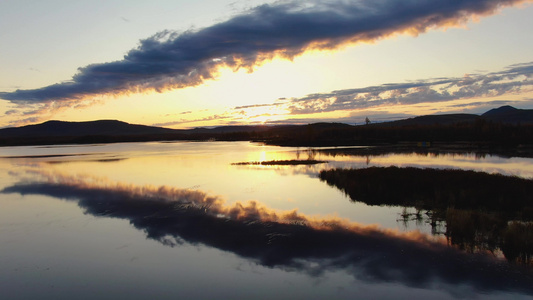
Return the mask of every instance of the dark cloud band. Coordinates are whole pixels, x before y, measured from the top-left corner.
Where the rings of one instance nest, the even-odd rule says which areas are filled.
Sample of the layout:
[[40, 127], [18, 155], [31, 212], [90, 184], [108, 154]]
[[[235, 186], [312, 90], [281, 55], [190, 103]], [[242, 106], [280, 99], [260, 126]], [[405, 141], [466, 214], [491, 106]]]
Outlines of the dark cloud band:
[[163, 91], [198, 85], [217, 76], [217, 70], [221, 67], [229, 67], [234, 69], [251, 68], [275, 56], [292, 57], [299, 55], [309, 49], [333, 49], [343, 44], [380, 39], [393, 34], [410, 33], [418, 34], [430, 29], [464, 22], [473, 16], [492, 14], [501, 7], [515, 5], [526, 0], [377, 0], [365, 1], [284, 1], [258, 6], [228, 20], [199, 30], [182, 32], [164, 31], [142, 41], [138, 47], [130, 51], [119, 61], [90, 65], [80, 68], [70, 81], [47, 86], [42, 88], [0, 93], [0, 98], [21, 104], [57, 101], [74, 101], [105, 94], [119, 94], [152, 91]]

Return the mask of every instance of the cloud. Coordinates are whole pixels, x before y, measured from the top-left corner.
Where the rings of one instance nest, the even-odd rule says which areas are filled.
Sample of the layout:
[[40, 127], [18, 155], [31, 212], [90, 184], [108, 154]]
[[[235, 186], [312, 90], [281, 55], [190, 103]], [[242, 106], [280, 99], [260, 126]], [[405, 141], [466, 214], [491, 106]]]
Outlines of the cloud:
[[531, 274], [507, 264], [489, 255], [465, 253], [418, 232], [404, 233], [388, 230], [381, 230], [373, 226], [365, 226], [334, 218], [313, 218], [293, 211], [283, 212], [273, 210], [257, 202], [237, 203], [228, 207], [221, 198], [209, 195], [197, 190], [182, 189], [164, 186], [158, 187], [127, 185], [96, 178], [85, 179], [61, 174], [42, 174], [42, 181], [34, 182], [26, 181], [4, 188], [0, 193], [11, 193], [45, 195], [75, 202], [89, 214], [97, 216], [123, 219], [127, 220], [136, 228], [146, 233], [147, 237], [173, 247], [183, 244], [204, 245], [233, 253], [251, 261], [267, 267], [299, 272], [312, 276], [320, 276], [331, 271], [343, 271], [362, 281], [377, 282], [391, 282], [419, 288], [442, 288], [454, 294], [466, 287], [471, 290], [486, 291], [518, 292], [532, 295]]
[[403, 83], [393, 83], [354, 89], [347, 89], [324, 93], [311, 94], [301, 98], [292, 98], [289, 102], [282, 104], [293, 114], [308, 114], [312, 113], [372, 108], [397, 105], [407, 105], [425, 103], [443, 102], [480, 97], [492, 97], [515, 93], [533, 91], [533, 62], [508, 66], [504, 71], [482, 74], [476, 74], [466, 75], [461, 78], [441, 78]]
[[[391, 112], [382, 108], [405, 105], [405, 106], [427, 104], [426, 110], [433, 110], [428, 106], [437, 102], [448, 102], [467, 99], [474, 99], [466, 103], [450, 103], [445, 110], [463, 112], [482, 113], [497, 106], [508, 105], [517, 105], [531, 103], [531, 99], [513, 100], [499, 100], [475, 101], [476, 98], [492, 97], [529, 92], [533, 92], [533, 62], [510, 65], [502, 71], [480, 74], [468, 74], [462, 77], [457, 77], [425, 79], [412, 82], [396, 83], [388, 83], [376, 86], [340, 90], [324, 93], [318, 93], [310, 94], [300, 98], [282, 98], [270, 103], [257, 104], [235, 107], [224, 113], [224, 118], [214, 115], [207, 118], [188, 121], [186, 120], [159, 124], [168, 126], [181, 124], [189, 122], [196, 122], [219, 119], [230, 119], [237, 124], [244, 120], [240, 116], [249, 116], [244, 121], [249, 124], [254, 115], [254, 108], [271, 108], [277, 114], [270, 114], [284, 119], [278, 120], [268, 120], [264, 124], [306, 124], [320, 122], [360, 123], [367, 117], [371, 117], [373, 121], [387, 121], [414, 116], [407, 113]], [[323, 113], [345, 111], [347, 116], [324, 116], [316, 117], [315, 113]], [[434, 108], [434, 112], [440, 112], [440, 108]]]
[[232, 116], [226, 115], [214, 114], [216, 115], [213, 115], [201, 118], [193, 119], [182, 119], [175, 121], [166, 122], [160, 123], [155, 123], [151, 125], [154, 126], [164, 126], [162, 127], [168, 126], [172, 126], [185, 124], [189, 123], [204, 122], [220, 120], [226, 120], [232, 118]]
[[239, 110], [252, 108], [269, 107], [276, 106], [276, 104], [254, 104], [256, 105], [251, 105], [239, 106], [232, 108], [235, 110]]
[[93, 64], [80, 68], [71, 80], [36, 89], [19, 90], [0, 93], [0, 98], [19, 104], [57, 102], [82, 101], [101, 95], [115, 95], [146, 92], [160, 92], [198, 85], [217, 76], [219, 68], [228, 67], [237, 70], [243, 68], [252, 71], [254, 67], [274, 57], [292, 58], [310, 49], [333, 49], [358, 42], [379, 40], [395, 34], [419, 34], [432, 29], [453, 26], [467, 22], [470, 18], [494, 14], [502, 7], [516, 5], [528, 0], [407, 0], [319, 1], [281, 1], [252, 8], [227, 20], [202, 29], [182, 32], [167, 30], [141, 41], [138, 47], [129, 51], [122, 60], [105, 63]]

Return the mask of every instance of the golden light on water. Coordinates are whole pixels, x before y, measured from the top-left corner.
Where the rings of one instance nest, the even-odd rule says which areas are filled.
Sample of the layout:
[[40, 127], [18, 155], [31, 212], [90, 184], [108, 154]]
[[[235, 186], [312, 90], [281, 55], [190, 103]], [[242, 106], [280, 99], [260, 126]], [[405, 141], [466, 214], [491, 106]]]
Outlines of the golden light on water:
[[[273, 222], [285, 224], [297, 224], [321, 231], [345, 231], [365, 235], [373, 235], [378, 234], [419, 243], [428, 247], [443, 246], [447, 244], [445, 237], [436, 237], [416, 231], [407, 232], [391, 229], [382, 229], [375, 225], [365, 225], [335, 216], [311, 216], [301, 213], [296, 210], [284, 211], [270, 208], [263, 203], [252, 200], [244, 202], [239, 201], [229, 205], [222, 197], [208, 194], [202, 191], [194, 189], [185, 189], [167, 186], [137, 185], [113, 181], [105, 177], [85, 175], [73, 175], [55, 171], [37, 170], [31, 168], [25, 174], [44, 183], [74, 188], [82, 190], [101, 190], [125, 196], [128, 201], [139, 201], [139, 204], [156, 202], [167, 203], [175, 203], [175, 207], [200, 208], [208, 215], [212, 215], [218, 218], [226, 218], [237, 221], [248, 222], [252, 221], [263, 222]], [[261, 152], [260, 157], [263, 157], [265, 152]]]

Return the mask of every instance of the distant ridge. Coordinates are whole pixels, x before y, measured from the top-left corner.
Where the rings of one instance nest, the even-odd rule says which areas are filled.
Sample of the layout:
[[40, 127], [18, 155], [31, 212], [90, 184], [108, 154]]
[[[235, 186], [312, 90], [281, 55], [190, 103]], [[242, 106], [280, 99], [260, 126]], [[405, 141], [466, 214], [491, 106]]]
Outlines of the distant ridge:
[[494, 116], [503, 115], [511, 113], [514, 113], [519, 111], [523, 111], [524, 110], [517, 109], [511, 106], [507, 105], [505, 106], [500, 106], [502, 107], [492, 109], [481, 115], [484, 116]]
[[518, 123], [525, 124], [533, 124], [533, 110], [517, 109], [511, 106], [503, 106], [498, 108], [490, 110], [485, 113], [481, 115], [481, 117], [495, 122], [509, 123], [518, 124]]
[[112, 136], [162, 134], [179, 133], [179, 130], [141, 125], [136, 125], [116, 120], [102, 120], [82, 122], [69, 122], [52, 120], [40, 124], [30, 125], [14, 128], [10, 128], [0, 129], [0, 135], [3, 137], [35, 137], [39, 136], [41, 137], [48, 136], [52, 137], [71, 136]]
[[473, 122], [481, 116], [473, 114], [445, 114], [443, 115], [431, 115], [419, 116], [411, 118], [400, 120], [381, 123], [375, 124], [378, 126], [391, 126], [389, 127], [398, 126], [411, 126], [416, 125], [420, 126], [433, 125], [451, 125], [456, 123]]
[[[188, 140], [252, 140], [281, 145], [328, 145], [388, 142], [399, 139], [408, 140], [423, 140], [439, 138], [450, 140], [480, 140], [479, 131], [455, 131], [450, 125], [458, 124], [472, 128], [483, 125], [483, 121], [495, 125], [533, 125], [533, 110], [518, 109], [508, 105], [486, 111], [483, 115], [461, 114], [429, 115], [388, 122], [354, 126], [342, 123], [317, 123], [305, 125], [272, 125], [224, 126], [212, 128], [198, 128], [183, 130], [132, 124], [116, 120], [104, 120], [80, 122], [50, 121], [39, 124], [0, 129], [0, 146], [60, 144], [71, 144], [159, 141]], [[529, 142], [528, 131], [512, 132], [513, 128], [508, 126], [510, 131], [497, 139], [504, 140], [511, 136], [516, 140], [518, 134], [523, 136], [519, 139]], [[438, 137], [432, 130], [437, 126], [445, 128], [449, 134]], [[485, 140], [495, 140], [494, 132], [486, 132]], [[387, 129], [380, 131], [371, 131], [379, 128]], [[491, 125], [486, 128], [496, 128]]]
[[454, 114], [432, 115], [419, 116], [407, 119], [375, 124], [378, 126], [408, 126], [417, 125], [421, 126], [432, 125], [450, 125], [458, 123], [468, 123], [480, 120], [490, 121], [498, 123], [511, 124], [533, 124], [533, 109], [528, 110], [526, 109], [518, 109], [511, 106], [503, 106], [498, 108], [492, 109], [481, 115], [471, 114]]

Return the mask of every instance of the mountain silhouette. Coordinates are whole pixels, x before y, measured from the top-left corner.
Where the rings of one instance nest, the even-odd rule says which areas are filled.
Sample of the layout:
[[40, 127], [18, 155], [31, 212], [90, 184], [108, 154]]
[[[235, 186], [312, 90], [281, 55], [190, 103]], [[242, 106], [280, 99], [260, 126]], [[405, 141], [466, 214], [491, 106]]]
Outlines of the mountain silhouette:
[[6, 128], [0, 130], [0, 135], [5, 137], [12, 136], [24, 137], [35, 136], [50, 136], [54, 137], [63, 136], [78, 136], [97, 135], [104, 136], [127, 135], [163, 134], [180, 132], [179, 130], [141, 125], [137, 125], [115, 120], [104, 120], [81, 122], [69, 122], [52, 120], [40, 124], [30, 125], [14, 128]]
[[[518, 109], [511, 106], [503, 106], [488, 111], [482, 115], [466, 114], [425, 115], [407, 119], [366, 125], [353, 126], [341, 123], [317, 123], [305, 125], [277, 125], [271, 126], [259, 125], [237, 126], [224, 126], [212, 128], [174, 129], [151, 126], [131, 124], [116, 120], [104, 120], [80, 122], [48, 121], [43, 123], [18, 127], [0, 129], [0, 146], [15, 145], [32, 145], [78, 143], [99, 143], [171, 140], [205, 140], [209, 139], [232, 140], [257, 140], [274, 139], [274, 143], [283, 144], [285, 139], [302, 142], [301, 138], [313, 139], [317, 140], [322, 139], [321, 134], [327, 134], [326, 139], [335, 144], [348, 142], [353, 144], [353, 131], [357, 128], [363, 128], [367, 129], [380, 127], [398, 129], [409, 128], [413, 129], [425, 126], [446, 126], [456, 124], [473, 124], [477, 122], [491, 122], [495, 124], [522, 125], [533, 125], [533, 109]], [[336, 132], [343, 132], [338, 136], [332, 133]], [[387, 135], [377, 138], [388, 139]], [[420, 135], [421, 131], [417, 131], [414, 135]]]
[[475, 122], [481, 116], [473, 114], [445, 114], [443, 115], [429, 115], [419, 116], [411, 118], [394, 121], [379, 123], [374, 123], [373, 126], [386, 126], [390, 127], [399, 126], [410, 126], [417, 125], [421, 126], [430, 125], [449, 125], [459, 123], [464, 123]]
[[533, 124], [533, 109], [518, 109], [511, 106], [503, 106], [498, 108], [492, 109], [480, 115], [472, 114], [454, 114], [432, 115], [419, 116], [411, 118], [400, 120], [374, 124], [377, 126], [408, 126], [417, 125], [421, 126], [430, 125], [450, 125], [458, 123], [466, 123], [475, 122], [479, 120], [491, 121], [496, 123], [513, 124]]
[[533, 124], [533, 110], [518, 109], [511, 106], [503, 106], [498, 108], [490, 110], [480, 116], [484, 118], [494, 122], [510, 123], [519, 124], [517, 123], [526, 124]]

